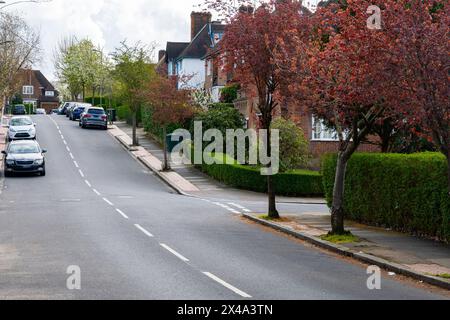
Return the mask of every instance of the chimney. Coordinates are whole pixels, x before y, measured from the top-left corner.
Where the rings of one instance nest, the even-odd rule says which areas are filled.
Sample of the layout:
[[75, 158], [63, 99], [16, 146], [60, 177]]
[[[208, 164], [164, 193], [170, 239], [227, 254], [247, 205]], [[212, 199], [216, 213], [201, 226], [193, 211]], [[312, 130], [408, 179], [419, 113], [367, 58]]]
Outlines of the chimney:
[[191, 15], [191, 40], [194, 40], [193, 39], [205, 25], [211, 22], [212, 17], [211, 13], [207, 12], [192, 12]]
[[160, 50], [158, 53], [158, 61], [161, 61], [164, 57], [166, 55], [166, 51], [164, 50]]

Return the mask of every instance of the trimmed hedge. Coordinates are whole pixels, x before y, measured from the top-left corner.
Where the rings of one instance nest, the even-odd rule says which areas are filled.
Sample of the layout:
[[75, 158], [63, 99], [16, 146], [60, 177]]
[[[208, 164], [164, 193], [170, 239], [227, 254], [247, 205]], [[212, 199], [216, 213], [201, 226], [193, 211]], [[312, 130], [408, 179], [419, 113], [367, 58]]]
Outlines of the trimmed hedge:
[[[423, 236], [434, 237], [450, 242], [450, 203], [447, 191], [447, 162], [445, 157], [438, 153], [422, 153], [409, 155], [399, 154], [373, 154], [359, 153], [352, 156], [348, 164], [345, 187], [345, 198], [344, 205], [346, 218], [371, 225], [387, 227], [397, 230]], [[337, 157], [336, 155], [328, 155], [324, 157], [322, 167], [325, 193], [329, 205], [331, 207]]]
[[[267, 177], [261, 175], [260, 171], [257, 167], [246, 166], [238, 164], [217, 164], [209, 165], [203, 164], [201, 167], [202, 171], [214, 178], [226, 184], [238, 188], [258, 192], [267, 192]], [[324, 193], [321, 174], [317, 172], [305, 170], [295, 170], [289, 172], [277, 174], [274, 178], [274, 185], [277, 195], [290, 196], [323, 196]]]

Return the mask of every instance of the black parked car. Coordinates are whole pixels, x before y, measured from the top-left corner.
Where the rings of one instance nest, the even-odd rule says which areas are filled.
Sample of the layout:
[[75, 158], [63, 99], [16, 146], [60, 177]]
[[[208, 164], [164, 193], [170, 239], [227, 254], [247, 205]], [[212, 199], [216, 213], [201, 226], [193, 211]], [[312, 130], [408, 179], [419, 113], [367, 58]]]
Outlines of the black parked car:
[[44, 155], [47, 151], [41, 148], [37, 141], [19, 140], [21, 141], [14, 141], [9, 144], [6, 150], [1, 152], [5, 155], [4, 160], [4, 172], [6, 178], [16, 173], [37, 173], [44, 177], [46, 173], [45, 168], [45, 160]]
[[14, 105], [12, 109], [12, 114], [15, 115], [26, 115], [26, 107], [23, 105]]

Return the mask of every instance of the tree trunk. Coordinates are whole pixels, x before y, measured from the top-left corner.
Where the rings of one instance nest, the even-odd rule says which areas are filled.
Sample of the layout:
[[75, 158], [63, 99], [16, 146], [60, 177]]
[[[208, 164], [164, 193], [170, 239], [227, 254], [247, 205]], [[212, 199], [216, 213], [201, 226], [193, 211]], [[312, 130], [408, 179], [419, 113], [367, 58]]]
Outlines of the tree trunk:
[[136, 133], [137, 127], [137, 111], [133, 110], [132, 113], [132, 134], [133, 146], [138, 146], [137, 131]]
[[163, 142], [164, 154], [164, 158], [163, 171], [168, 171], [171, 169], [170, 166], [168, 159], [168, 149], [166, 137], [167, 137], [167, 129], [165, 124], [163, 127]]
[[280, 218], [279, 213], [276, 207], [276, 199], [275, 190], [273, 184], [273, 176], [269, 175], [268, 177], [267, 175], [268, 193], [268, 203], [269, 207], [268, 212], [268, 216], [271, 218], [276, 219]]
[[344, 152], [340, 151], [338, 155], [334, 188], [333, 195], [332, 212], [332, 216], [331, 221], [332, 229], [331, 233], [337, 235], [341, 235], [345, 233], [344, 222], [344, 200], [345, 182], [345, 178], [348, 160]]
[[[276, 207], [276, 196], [275, 189], [273, 183], [273, 177], [274, 176], [271, 175], [267, 176], [268, 198], [268, 216], [271, 218], [276, 219], [280, 218], [279, 213]], [[264, 127], [267, 128], [267, 154], [270, 158], [272, 155], [271, 137], [270, 126], [271, 120], [269, 120], [265, 123]], [[271, 163], [269, 166], [270, 167]]]
[[450, 145], [448, 149], [449, 151], [448, 150], [447, 154], [448, 170], [447, 172], [448, 176], [448, 194], [450, 198]]

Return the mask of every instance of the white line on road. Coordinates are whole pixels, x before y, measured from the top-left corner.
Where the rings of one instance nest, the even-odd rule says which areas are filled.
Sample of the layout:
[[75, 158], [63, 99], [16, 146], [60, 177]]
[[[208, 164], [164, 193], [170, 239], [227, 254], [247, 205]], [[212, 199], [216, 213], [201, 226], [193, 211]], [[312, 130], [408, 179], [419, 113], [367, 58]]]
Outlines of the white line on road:
[[79, 166], [77, 162], [75, 161], [73, 161], [75, 166], [77, 167], [75, 168], [79, 168]]
[[69, 152], [71, 152], [70, 148], [67, 146], [66, 145], [66, 150]]
[[136, 225], [134, 226], [142, 232], [149, 237], [153, 238], [154, 237], [153, 234], [152, 234], [138, 224], [134, 224]]
[[85, 180], [85, 182], [88, 186], [89, 187], [91, 188], [92, 187], [91, 183], [87, 180]]
[[64, 139], [63, 142], [66, 146], [67, 144], [67, 143]]
[[69, 154], [72, 160], [73, 158], [74, 160], [74, 157], [72, 153], [69, 153]]
[[116, 211], [126, 219], [128, 220], [129, 218], [126, 214], [119, 209], [116, 209]]
[[99, 192], [95, 189], [93, 189], [94, 193], [96, 193], [99, 197], [101, 195], [100, 192]]
[[161, 246], [168, 251], [180, 259], [185, 262], [189, 262], [189, 259], [188, 259], [171, 248], [165, 244], [160, 243]]
[[80, 174], [83, 179], [85, 176], [82, 170], [80, 168], [79, 170], [79, 174]]
[[114, 204], [106, 198], [103, 198], [104, 201], [111, 206], [114, 206]]
[[245, 212], [249, 213], [252, 211], [238, 204], [233, 203], [229, 203], [229, 205], [233, 206], [244, 211]]
[[252, 298], [252, 296], [238, 289], [230, 284], [226, 282], [214, 275], [208, 272], [203, 272], [203, 274], [204, 274], [210, 278], [215, 281], [234, 292], [239, 295], [245, 298]]

